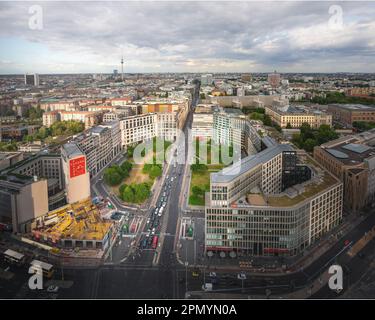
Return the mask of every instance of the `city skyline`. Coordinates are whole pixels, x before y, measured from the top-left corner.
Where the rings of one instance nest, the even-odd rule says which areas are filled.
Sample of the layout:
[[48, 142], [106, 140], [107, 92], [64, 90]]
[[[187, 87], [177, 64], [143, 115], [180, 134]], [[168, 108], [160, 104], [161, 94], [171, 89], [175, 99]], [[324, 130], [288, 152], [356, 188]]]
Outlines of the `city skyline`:
[[[3, 49], [0, 55], [0, 74], [22, 74], [27, 72], [45, 74], [80, 73], [110, 73], [115, 69], [121, 70], [121, 55], [125, 56], [124, 73], [163, 72], [268, 72], [275, 69], [279, 72], [370, 72], [375, 66], [375, 43], [372, 36], [375, 30], [375, 5], [371, 3], [360, 4], [349, 2], [338, 2], [339, 9], [330, 6], [337, 3], [321, 2], [264, 2], [207, 3], [203, 2], [146, 2], [136, 3], [132, 2], [98, 3], [88, 6], [86, 2], [76, 3], [55, 2], [42, 4], [42, 29], [33, 31], [29, 26], [31, 4], [17, 3], [2, 3], [0, 7], [1, 26], [0, 43]], [[342, 24], [335, 16], [342, 13]]]

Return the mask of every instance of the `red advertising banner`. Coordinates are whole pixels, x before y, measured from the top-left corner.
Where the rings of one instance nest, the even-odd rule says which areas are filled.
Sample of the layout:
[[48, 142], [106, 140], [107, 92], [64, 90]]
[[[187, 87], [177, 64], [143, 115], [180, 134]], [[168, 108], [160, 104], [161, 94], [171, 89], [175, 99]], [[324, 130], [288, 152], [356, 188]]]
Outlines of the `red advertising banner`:
[[85, 157], [82, 157], [78, 158], [70, 160], [70, 178], [73, 178], [80, 175], [85, 174], [86, 170], [86, 168]]

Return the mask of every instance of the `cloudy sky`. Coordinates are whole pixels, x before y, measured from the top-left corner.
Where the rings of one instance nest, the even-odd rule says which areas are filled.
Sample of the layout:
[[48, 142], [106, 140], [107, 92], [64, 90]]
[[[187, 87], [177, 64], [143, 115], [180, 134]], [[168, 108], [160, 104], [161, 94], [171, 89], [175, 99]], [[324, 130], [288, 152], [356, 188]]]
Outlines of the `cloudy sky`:
[[[283, 72], [333, 72], [338, 71], [375, 72], [375, 2], [320, 2], [306, 1], [284, 2], [210, 2], [200, 1], [180, 2], [162, 1], [148, 2], [95, 2], [91, 1], [75, 2], [39, 2], [42, 14], [29, 13], [34, 2], [0, 2], [0, 74], [33, 72], [38, 73], [57, 73], [110, 72], [114, 69], [120, 69], [120, 59], [123, 54], [125, 61], [125, 72], [266, 72], [276, 70]], [[43, 28], [35, 30], [35, 25]]]

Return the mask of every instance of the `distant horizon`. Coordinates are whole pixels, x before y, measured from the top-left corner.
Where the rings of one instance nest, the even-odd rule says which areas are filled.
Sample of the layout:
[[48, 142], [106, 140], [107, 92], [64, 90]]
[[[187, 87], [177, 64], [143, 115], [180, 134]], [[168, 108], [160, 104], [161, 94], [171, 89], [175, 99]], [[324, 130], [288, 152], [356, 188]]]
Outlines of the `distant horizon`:
[[[168, 72], [164, 72], [123, 72], [124, 75], [149, 74], [214, 74], [248, 74], [252, 75], [257, 74], [262, 74], [267, 75], [272, 73], [275, 71], [253, 72], [245, 72], [247, 71], [242, 72], [238, 71], [234, 72], [225, 71], [227, 72]], [[18, 73], [0, 74], [0, 76], [23, 76], [26, 74], [30, 75], [34, 74], [38, 74], [39, 76], [64, 75], [94, 75], [98, 74], [107, 75], [113, 75], [113, 73], [101, 72], [88, 72], [66, 73], [46, 73], [31, 72], [27, 73]], [[325, 74], [329, 75], [338, 74], [351, 74], [355, 75], [366, 74], [374, 74], [375, 76], [375, 72], [359, 72], [361, 71], [355, 72], [351, 71], [345, 72], [347, 71], [327, 72], [277, 72], [275, 73], [282, 74], [288, 74], [292, 75], [293, 74], [298, 75], [298, 74], [302, 75], [309, 74], [314, 75]], [[117, 76], [121, 76], [121, 73], [118, 73]]]

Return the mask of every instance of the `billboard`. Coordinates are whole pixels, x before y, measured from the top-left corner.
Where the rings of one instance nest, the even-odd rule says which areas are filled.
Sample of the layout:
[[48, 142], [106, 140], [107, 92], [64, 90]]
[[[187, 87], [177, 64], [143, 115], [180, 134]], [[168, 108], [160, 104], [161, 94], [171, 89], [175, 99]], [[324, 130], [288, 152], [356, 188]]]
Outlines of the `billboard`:
[[86, 160], [84, 156], [70, 160], [70, 178], [75, 178], [73, 177], [79, 176], [86, 173]]

